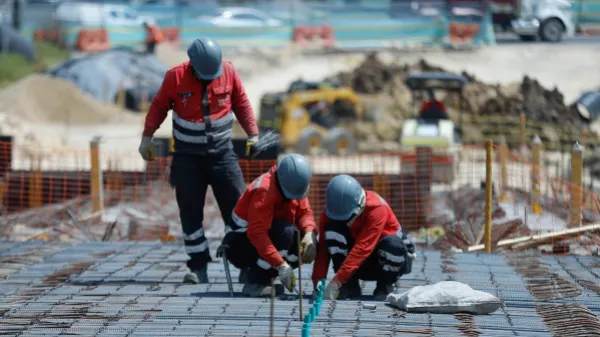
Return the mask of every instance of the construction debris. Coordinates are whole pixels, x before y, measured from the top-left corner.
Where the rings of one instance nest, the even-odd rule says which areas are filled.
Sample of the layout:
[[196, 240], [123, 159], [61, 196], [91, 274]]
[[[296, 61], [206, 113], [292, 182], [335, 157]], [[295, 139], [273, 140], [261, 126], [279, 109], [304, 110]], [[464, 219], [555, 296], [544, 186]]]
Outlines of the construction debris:
[[[454, 247], [460, 249], [467, 249], [471, 246], [480, 244], [483, 239], [485, 217], [485, 190], [468, 187], [464, 187], [455, 191], [446, 193], [443, 198], [444, 206], [449, 209], [452, 213], [447, 213], [445, 218], [438, 218], [436, 223], [442, 223], [446, 235], [438, 239], [433, 245], [442, 250], [446, 250], [450, 247]], [[492, 245], [494, 246], [501, 240], [509, 238], [520, 237], [527, 235], [531, 235], [531, 230], [525, 225], [521, 219], [509, 218], [498, 202], [497, 198], [494, 197], [492, 201]]]
[[[366, 152], [391, 151], [399, 149], [398, 142], [403, 120], [417, 116], [417, 106], [413, 106], [409, 89], [404, 84], [405, 76], [411, 72], [445, 72], [445, 70], [423, 60], [411, 65], [388, 65], [379, 60], [376, 54], [372, 52], [354, 71], [341, 73], [328, 79], [339, 81], [344, 85], [352, 87], [361, 97], [366, 111], [374, 114], [375, 122], [354, 122], [343, 125], [353, 133], [359, 142], [359, 151]], [[470, 74], [461, 73], [470, 80], [464, 91], [465, 100], [461, 110], [467, 115], [474, 117], [481, 116], [484, 121], [486, 116], [519, 116], [523, 111], [528, 120], [571, 128], [573, 133], [580, 135], [582, 127], [588, 129], [586, 121], [581, 118], [575, 105], [566, 105], [562, 93], [556, 88], [549, 90], [545, 88], [536, 80], [525, 76], [521, 82], [508, 85], [494, 85], [483, 83]], [[484, 137], [479, 124], [463, 124], [463, 143], [474, 143], [483, 141]], [[455, 96], [438, 92], [438, 99], [443, 99], [449, 111], [451, 118], [458, 120], [457, 112], [453, 108], [458, 102]], [[556, 141], [561, 136], [554, 127], [542, 128], [540, 136], [544, 142]]]
[[[78, 242], [101, 241], [151, 241], [155, 240], [172, 241], [179, 232], [179, 215], [172, 189], [163, 180], [155, 180], [146, 185], [129, 187], [119, 191], [106, 191], [105, 196], [105, 209], [99, 214], [94, 214], [90, 197], [80, 197], [61, 203], [48, 205], [43, 207], [22, 212], [10, 214], [0, 217], [0, 239], [4, 239], [16, 241], [27, 241], [32, 240]], [[214, 217], [219, 211], [212, 198], [207, 198], [207, 206], [205, 210], [207, 217]], [[73, 210], [78, 210], [76, 215]]]

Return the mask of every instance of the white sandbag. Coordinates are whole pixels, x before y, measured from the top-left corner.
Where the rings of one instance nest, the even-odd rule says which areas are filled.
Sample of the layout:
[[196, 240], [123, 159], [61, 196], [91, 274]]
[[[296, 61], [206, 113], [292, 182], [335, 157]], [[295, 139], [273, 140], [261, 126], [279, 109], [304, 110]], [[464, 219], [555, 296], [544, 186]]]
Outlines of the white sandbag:
[[387, 299], [391, 305], [407, 312], [424, 312], [444, 314], [451, 314], [461, 312], [475, 314], [490, 314], [502, 307], [503, 303], [500, 299], [488, 293], [480, 291], [474, 290], [466, 284], [454, 281], [443, 281], [432, 285], [418, 286], [413, 288], [401, 294], [392, 293], [388, 295]]

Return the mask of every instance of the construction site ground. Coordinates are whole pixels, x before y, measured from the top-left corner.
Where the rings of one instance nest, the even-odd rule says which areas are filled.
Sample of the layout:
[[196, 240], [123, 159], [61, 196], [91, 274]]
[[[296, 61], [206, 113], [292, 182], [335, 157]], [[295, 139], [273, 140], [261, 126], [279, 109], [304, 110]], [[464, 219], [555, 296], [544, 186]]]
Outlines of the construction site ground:
[[[229, 297], [223, 265], [218, 259], [209, 265], [209, 285], [181, 285], [186, 257], [181, 246], [156, 243], [118, 243], [98, 242], [73, 245], [37, 242], [20, 243], [0, 242], [0, 335], [11, 336], [52, 336], [75, 335], [98, 336], [269, 336], [270, 320], [274, 320], [274, 336], [301, 336], [298, 296], [289, 294], [275, 300], [272, 319], [269, 299], [251, 299], [241, 297], [241, 284], [234, 284], [235, 298]], [[433, 251], [419, 251], [412, 273], [401, 278], [396, 289], [401, 292], [416, 286], [451, 280], [466, 283], [475, 289], [491, 293], [504, 301], [505, 306], [491, 315], [477, 316], [466, 314], [445, 315], [405, 313], [378, 302], [373, 302], [369, 296], [374, 289], [374, 282], [363, 282], [363, 298], [359, 301], [325, 301], [320, 314], [311, 325], [311, 336], [494, 336], [597, 336], [600, 332], [599, 261], [597, 257], [539, 257], [527, 255], [469, 254], [452, 254]], [[303, 307], [304, 312], [310, 307], [311, 269], [310, 265], [302, 267], [304, 296]], [[376, 310], [362, 308], [362, 303], [376, 304]], [[237, 281], [238, 271], [234, 268], [231, 276]]]

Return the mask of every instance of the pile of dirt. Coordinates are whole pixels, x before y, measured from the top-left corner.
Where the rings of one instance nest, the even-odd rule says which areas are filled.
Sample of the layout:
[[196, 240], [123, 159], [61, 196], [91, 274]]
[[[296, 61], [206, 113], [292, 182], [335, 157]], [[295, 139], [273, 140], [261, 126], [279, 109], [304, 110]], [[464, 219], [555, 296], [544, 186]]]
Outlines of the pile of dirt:
[[0, 91], [0, 102], [1, 112], [10, 115], [18, 116], [21, 120], [34, 124], [69, 124], [74, 126], [95, 125], [108, 123], [139, 122], [139, 116], [115, 106], [96, 101], [82, 92], [70, 82], [41, 75], [35, 74], [26, 77], [10, 87]]
[[[412, 103], [410, 91], [404, 83], [406, 75], [411, 72], [447, 72], [446, 70], [422, 60], [414, 64], [396, 65], [389, 65], [382, 62], [374, 52], [352, 71], [338, 74], [328, 79], [340, 81], [343, 85], [352, 87], [361, 97], [366, 112], [375, 115], [368, 117], [376, 122], [354, 122], [343, 125], [356, 135], [360, 151], [366, 152], [395, 150], [399, 148], [399, 140], [403, 119], [416, 117], [417, 107]], [[537, 122], [571, 127], [574, 133], [578, 133], [587, 124], [580, 116], [575, 106], [565, 104], [563, 95], [556, 87], [549, 91], [534, 79], [525, 76], [521, 82], [508, 85], [492, 85], [480, 81], [472, 75], [462, 72], [469, 82], [464, 91], [465, 99], [462, 110], [465, 114], [473, 116], [472, 120], [477, 120], [476, 116], [519, 116], [523, 111], [529, 120]], [[464, 124], [463, 129], [463, 141], [467, 143], [480, 142], [486, 137], [477, 125]], [[560, 135], [552, 128], [542, 128], [540, 136], [544, 142], [557, 142]], [[436, 94], [449, 107], [455, 106], [457, 97], [453, 95], [444, 96], [442, 91]], [[450, 116], [456, 120], [457, 114], [452, 108], [448, 108]]]

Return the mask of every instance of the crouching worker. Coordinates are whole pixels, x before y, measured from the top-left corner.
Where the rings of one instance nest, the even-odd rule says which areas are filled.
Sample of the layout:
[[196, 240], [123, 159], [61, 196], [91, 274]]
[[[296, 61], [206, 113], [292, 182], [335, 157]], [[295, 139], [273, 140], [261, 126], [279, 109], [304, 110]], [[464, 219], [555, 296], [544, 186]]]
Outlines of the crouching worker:
[[278, 276], [282, 284], [275, 287], [276, 295], [284, 292], [283, 286], [292, 292], [295, 287], [295, 277], [292, 270], [298, 266], [297, 228], [301, 233], [300, 256], [304, 263], [312, 263], [316, 257], [317, 243], [316, 238], [317, 230], [313, 214], [307, 198], [311, 177], [311, 169], [306, 158], [297, 154], [283, 156], [277, 164], [250, 184], [237, 203], [232, 214], [232, 221], [226, 229], [226, 234], [223, 240], [226, 256], [231, 263], [241, 270], [239, 283], [244, 283], [243, 294], [252, 297], [271, 296], [271, 279]]
[[361, 295], [359, 280], [378, 281], [374, 294], [376, 300], [385, 300], [386, 296], [393, 291], [393, 285], [400, 276], [411, 272], [414, 255], [414, 246], [408, 237], [403, 233], [391, 208], [376, 192], [365, 191], [353, 177], [346, 175], [338, 175], [331, 180], [326, 189], [326, 207], [319, 221], [319, 231], [321, 235], [318, 245], [318, 252], [312, 277], [315, 288], [318, 281], [326, 277], [331, 258], [335, 275], [326, 288], [323, 298], [332, 300], [357, 297]]

